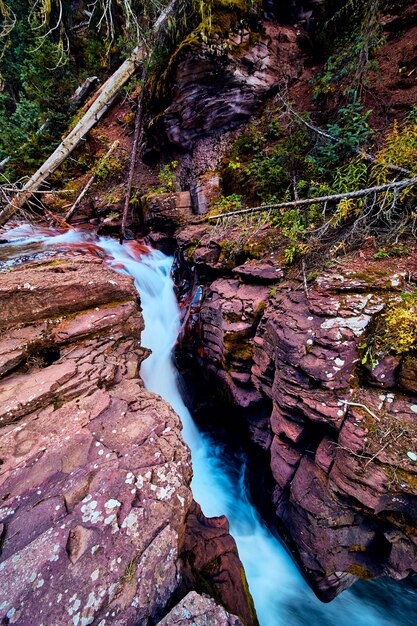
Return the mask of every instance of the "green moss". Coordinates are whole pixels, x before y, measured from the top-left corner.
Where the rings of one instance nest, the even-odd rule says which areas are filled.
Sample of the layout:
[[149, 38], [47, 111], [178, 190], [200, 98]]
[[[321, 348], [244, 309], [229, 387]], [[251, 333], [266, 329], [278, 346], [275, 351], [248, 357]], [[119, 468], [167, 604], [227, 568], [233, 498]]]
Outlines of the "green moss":
[[355, 563], [356, 564], [352, 564], [348, 567], [347, 572], [359, 578], [366, 579], [370, 579], [373, 577], [372, 576], [367, 569], [363, 566]]
[[381, 313], [366, 343], [361, 346], [364, 350], [364, 354], [362, 362], [366, 363], [368, 359], [375, 364], [379, 358], [390, 353], [398, 355], [402, 355], [411, 351], [417, 348], [417, 294], [403, 294], [401, 301], [389, 304], [383, 313]]
[[403, 483], [407, 485], [410, 489], [417, 493], [417, 473], [413, 472], [409, 472], [402, 468], [397, 470], [396, 471], [396, 476], [397, 480], [400, 484]]
[[245, 258], [245, 255], [242, 241], [239, 239], [235, 240], [229, 239], [231, 240], [224, 240], [219, 243], [221, 251], [220, 258], [220, 262], [226, 269], [231, 269], [237, 265], [244, 262]]
[[108, 180], [112, 178], [117, 178], [121, 176], [125, 168], [126, 163], [126, 159], [124, 155], [119, 155], [117, 156], [112, 156], [104, 157], [98, 162], [93, 171], [98, 181], [103, 182]]
[[[241, 579], [243, 590], [247, 605], [249, 609], [250, 617], [250, 623], [257, 626], [258, 622], [256, 611], [252, 597], [249, 588], [245, 572], [243, 567], [241, 567], [240, 572]], [[244, 624], [245, 622], [242, 616], [239, 616]]]
[[125, 571], [121, 579], [121, 583], [124, 584], [129, 584], [133, 582], [137, 569], [138, 564], [137, 561], [137, 557], [134, 557], [126, 566]]
[[250, 361], [253, 357], [253, 345], [247, 340], [237, 339], [233, 339], [225, 338], [224, 343], [228, 360]]

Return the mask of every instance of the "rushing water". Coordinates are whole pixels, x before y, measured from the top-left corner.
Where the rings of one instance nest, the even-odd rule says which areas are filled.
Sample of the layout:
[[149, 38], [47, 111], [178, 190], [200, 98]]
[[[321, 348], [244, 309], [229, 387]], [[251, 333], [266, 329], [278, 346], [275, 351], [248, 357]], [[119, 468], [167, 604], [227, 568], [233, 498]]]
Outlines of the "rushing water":
[[[108, 238], [94, 239], [95, 246], [105, 254], [110, 265], [133, 276], [140, 295], [146, 329], [142, 332], [142, 344], [152, 349], [152, 354], [142, 365], [141, 374], [147, 388], [157, 393], [170, 403], [180, 416], [183, 424], [183, 435], [192, 451], [194, 477], [192, 483], [193, 494], [207, 516], [226, 515], [230, 523], [230, 530], [237, 543], [240, 557], [244, 565], [261, 626], [412, 626], [416, 623], [417, 589], [414, 582], [396, 583], [388, 581], [359, 583], [339, 596], [330, 604], [323, 604], [315, 596], [303, 578], [293, 560], [285, 548], [267, 529], [249, 500], [244, 479], [244, 465], [236, 457], [230, 458], [225, 447], [198, 431], [180, 395], [172, 353], [180, 326], [179, 312], [170, 275], [172, 259], [157, 251], [139, 257], [135, 251]], [[38, 246], [46, 246], [50, 249], [59, 246], [79, 247], [88, 241], [91, 246], [91, 237], [75, 232], [50, 237], [46, 234], [17, 230], [10, 233], [24, 254], [34, 253]]]

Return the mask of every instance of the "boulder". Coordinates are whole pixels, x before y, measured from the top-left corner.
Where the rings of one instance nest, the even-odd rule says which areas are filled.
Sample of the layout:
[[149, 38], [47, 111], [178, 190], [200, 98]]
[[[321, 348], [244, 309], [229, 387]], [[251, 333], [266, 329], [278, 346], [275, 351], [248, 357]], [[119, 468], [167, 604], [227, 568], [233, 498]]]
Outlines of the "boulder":
[[239, 616], [243, 623], [247, 626], [257, 626], [258, 624], [252, 599], [249, 592], [244, 570], [239, 558], [235, 541], [229, 533], [228, 520], [223, 516], [209, 519], [204, 516], [199, 505], [193, 502], [187, 521], [183, 555], [184, 561], [183, 584], [186, 588], [193, 588], [200, 592], [210, 590], [211, 595], [217, 599], [229, 612]]
[[190, 592], [186, 597], [181, 600], [157, 626], [244, 626], [237, 616], [231, 615], [222, 607], [218, 605], [215, 601], [205, 594], [201, 595], [195, 592]]

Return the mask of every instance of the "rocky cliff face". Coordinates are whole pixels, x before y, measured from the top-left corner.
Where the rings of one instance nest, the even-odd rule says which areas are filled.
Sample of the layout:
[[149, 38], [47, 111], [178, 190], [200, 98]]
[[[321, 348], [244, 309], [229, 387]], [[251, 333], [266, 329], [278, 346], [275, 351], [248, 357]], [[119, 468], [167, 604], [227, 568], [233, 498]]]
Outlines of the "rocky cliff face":
[[[212, 389], [221, 390], [221, 397], [246, 424], [252, 440], [263, 449], [274, 485], [267, 497], [272, 500], [278, 526], [282, 525], [302, 566], [320, 597], [329, 600], [360, 577], [364, 578], [385, 575], [400, 579], [417, 570], [416, 524], [417, 508], [416, 480], [417, 466], [412, 453], [416, 443], [416, 389], [413, 358], [386, 357], [375, 369], [361, 363], [361, 347], [385, 306], [399, 299], [415, 269], [409, 260], [392, 269], [387, 263], [352, 258], [320, 274], [306, 292], [301, 283], [282, 279], [282, 269], [274, 259], [257, 262], [250, 261], [232, 271], [232, 276], [209, 281], [203, 288], [204, 295], [198, 311], [192, 309], [180, 351], [199, 364]], [[202, 259], [198, 246], [192, 258]]]
[[[271, 523], [280, 529], [319, 596], [327, 601], [358, 579], [387, 575], [399, 579], [417, 571], [417, 472], [416, 459], [417, 365], [415, 355], [389, 355], [374, 367], [363, 362], [365, 345], [387, 308], [417, 285], [416, 249], [396, 263], [372, 258], [375, 248], [359, 257], [345, 256], [311, 276], [285, 266], [276, 227], [260, 223], [250, 249], [234, 243], [241, 235], [193, 223], [192, 208], [205, 212], [222, 191], [217, 167], [235, 130], [252, 117], [278, 88], [289, 87], [289, 97], [312, 109], [307, 32], [300, 27], [264, 22], [252, 30], [237, 19], [227, 36], [187, 40], [176, 50], [164, 75], [164, 94], [147, 105], [146, 153], [179, 157], [183, 192], [149, 196], [143, 206], [143, 222], [154, 245], [179, 245], [180, 268], [188, 275], [177, 285], [185, 320], [178, 353], [214, 398], [220, 414], [235, 416], [234, 429], [248, 433], [258, 462], [257, 495], [272, 507]], [[142, 321], [130, 280], [111, 273], [101, 261], [60, 259], [3, 275], [0, 359], [1, 434], [0, 495], [4, 499], [0, 524], [0, 570], [7, 581], [0, 593], [0, 609], [5, 623], [30, 624], [34, 614], [48, 614], [43, 623], [151, 624], [204, 624], [206, 617], [216, 624], [257, 623], [242, 584], [242, 568], [224, 518], [205, 520], [188, 487], [191, 473], [188, 451], [181, 438], [177, 415], [159, 398], [145, 391], [138, 376], [138, 366], [146, 354], [139, 344]], [[397, 110], [408, 111], [414, 89], [415, 8], [409, 3], [402, 15], [383, 16], [387, 42], [381, 42], [384, 84], [371, 72], [369, 79], [385, 103], [374, 116], [384, 129]], [[326, 2], [264, 2], [268, 16], [309, 27]], [[137, 175], [137, 188], [143, 192], [158, 183], [156, 174], [144, 168]], [[113, 142], [118, 113], [114, 110], [100, 130]], [[393, 32], [411, 20], [412, 27], [402, 41], [389, 42]], [[227, 607], [228, 612], [200, 594], [208, 590]], [[110, 209], [101, 189], [93, 201]], [[127, 130], [123, 136], [125, 150], [131, 148]], [[409, 74], [398, 79], [397, 73], [404, 66]], [[121, 181], [117, 203], [125, 191]]]
[[[222, 519], [217, 520], [218, 532], [205, 533], [211, 522], [200, 515], [200, 527], [193, 558], [200, 560], [184, 583], [184, 569], [188, 564], [187, 545], [193, 542], [192, 495], [189, 486], [192, 471], [189, 450], [182, 439], [179, 418], [164, 400], [144, 389], [137, 370], [148, 352], [139, 344], [143, 323], [132, 278], [117, 274], [94, 256], [74, 259], [58, 257], [51, 262], [44, 261], [1, 274], [0, 399], [0, 574], [0, 615], [3, 624], [148, 624], [163, 616], [176, 600], [198, 586], [196, 580], [209, 559], [237, 572], [238, 587], [227, 580], [216, 580], [216, 565], [210, 568], [211, 587], [232, 611], [236, 608], [248, 624], [257, 622], [247, 607], [236, 547]], [[188, 601], [195, 613], [214, 612], [220, 624], [241, 624], [213, 602], [196, 594]], [[194, 623], [191, 609], [181, 624]], [[210, 554], [205, 554], [206, 539], [210, 544]]]
[[148, 151], [160, 151], [163, 146], [167, 150], [195, 151], [199, 140], [211, 136], [216, 137], [239, 126], [258, 110], [261, 103], [280, 85], [293, 81], [300, 76], [304, 68], [306, 37], [305, 31], [289, 26], [281, 26], [264, 21], [259, 33], [253, 34], [242, 26], [227, 39], [218, 37], [206, 44], [198, 40], [183, 44], [170, 63], [168, 76], [164, 76], [165, 88], [169, 93], [163, 101], [165, 108], [159, 112], [161, 105], [157, 100], [148, 105], [154, 116], [149, 123], [148, 136]]

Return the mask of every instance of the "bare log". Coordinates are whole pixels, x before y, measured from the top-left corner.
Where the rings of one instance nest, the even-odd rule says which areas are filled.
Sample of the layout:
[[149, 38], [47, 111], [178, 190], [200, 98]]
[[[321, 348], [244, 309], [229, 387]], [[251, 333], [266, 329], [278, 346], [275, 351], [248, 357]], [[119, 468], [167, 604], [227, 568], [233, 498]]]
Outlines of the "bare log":
[[[73, 216], [81, 202], [84, 197], [93, 183], [96, 179], [96, 174], [93, 174], [89, 179], [79, 195], [65, 216], [65, 221], [69, 221]], [[119, 145], [119, 141], [115, 140], [104, 157], [105, 160], [111, 155], [115, 148]]]
[[360, 198], [368, 195], [372, 193], [377, 193], [394, 189], [400, 189], [412, 186], [417, 184], [417, 177], [397, 181], [383, 185], [362, 189], [356, 191], [311, 198], [301, 200], [297, 200], [276, 204], [271, 204], [262, 206], [258, 206], [225, 213], [208, 216], [204, 219], [210, 221], [231, 216], [236, 216], [256, 212], [261, 212], [268, 211], [272, 209], [290, 208], [294, 208], [303, 206], [307, 206], [318, 203], [326, 203], [330, 201], [339, 201], [346, 198]]
[[26, 183], [20, 192], [14, 199], [0, 214], [0, 226], [4, 225], [18, 209], [22, 207], [28, 200], [41, 186], [52, 173], [60, 166], [76, 147], [82, 139], [108, 110], [120, 90], [136, 70], [137, 66], [143, 59], [143, 50], [137, 47], [130, 57], [119, 68], [113, 75], [106, 88], [90, 107], [82, 118], [74, 128], [59, 145], [53, 153]]

